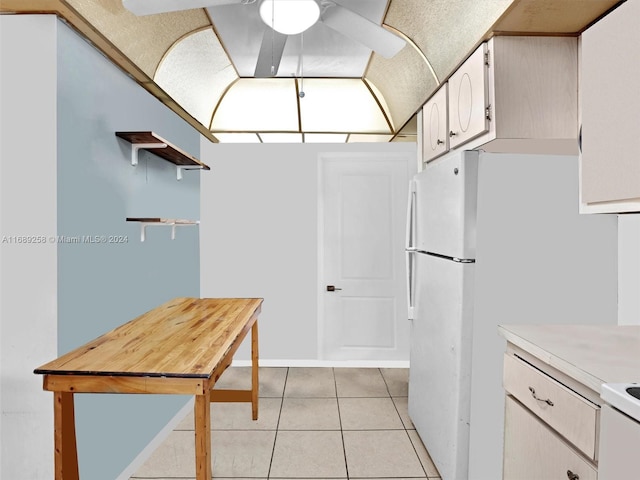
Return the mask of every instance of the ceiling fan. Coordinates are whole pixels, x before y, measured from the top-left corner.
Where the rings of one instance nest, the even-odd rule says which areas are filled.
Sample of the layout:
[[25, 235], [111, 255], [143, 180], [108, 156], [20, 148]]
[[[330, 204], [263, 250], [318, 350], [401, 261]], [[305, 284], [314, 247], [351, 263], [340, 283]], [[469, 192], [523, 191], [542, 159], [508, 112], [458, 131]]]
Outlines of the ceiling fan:
[[[386, 58], [391, 58], [405, 46], [406, 42], [398, 36], [359, 14], [331, 0], [123, 0], [124, 7], [136, 15], [141, 16], [192, 9], [229, 5], [247, 5], [259, 3], [260, 15], [266, 26], [257, 60], [254, 76], [260, 78], [276, 76], [283, 53], [289, 35], [300, 33], [319, 22], [353, 40], [360, 43]], [[295, 19], [299, 24], [293, 28], [279, 22], [285, 17]]]

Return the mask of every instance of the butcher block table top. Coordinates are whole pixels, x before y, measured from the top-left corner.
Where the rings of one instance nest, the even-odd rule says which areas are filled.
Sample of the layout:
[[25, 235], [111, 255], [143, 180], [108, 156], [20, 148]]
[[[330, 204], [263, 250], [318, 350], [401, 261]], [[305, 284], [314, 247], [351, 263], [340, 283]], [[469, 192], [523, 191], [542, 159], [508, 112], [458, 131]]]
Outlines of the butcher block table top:
[[[212, 479], [210, 402], [250, 402], [252, 406], [252, 419], [258, 419], [258, 339], [257, 320], [263, 300], [259, 298], [180, 298], [171, 300], [86, 344], [36, 369], [34, 373], [43, 375], [43, 389], [54, 392], [54, 455], [56, 480], [79, 480], [75, 431], [74, 393], [125, 393], [194, 395], [196, 479], [202, 480]], [[249, 331], [251, 331], [252, 380], [250, 390], [212, 390], [219, 377], [231, 363], [235, 352]]]
[[160, 306], [35, 370], [36, 374], [153, 377], [209, 378], [239, 336], [246, 331], [249, 320], [260, 311], [262, 299], [252, 299], [176, 298]]

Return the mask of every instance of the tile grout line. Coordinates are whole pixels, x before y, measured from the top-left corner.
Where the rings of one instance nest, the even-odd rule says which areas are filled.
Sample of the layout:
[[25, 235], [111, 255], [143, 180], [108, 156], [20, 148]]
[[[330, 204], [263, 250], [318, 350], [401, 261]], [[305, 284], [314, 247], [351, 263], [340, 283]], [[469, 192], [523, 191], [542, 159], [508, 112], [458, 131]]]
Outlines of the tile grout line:
[[280, 402], [280, 408], [278, 414], [278, 418], [276, 423], [276, 427], [273, 446], [267, 474], [267, 480], [271, 477], [271, 470], [273, 462], [278, 434], [279, 429], [279, 425], [282, 413], [285, 395], [286, 388], [289, 372], [289, 367], [287, 367], [285, 377], [283, 388], [281, 393]]
[[348, 480], [350, 479], [347, 459], [346, 452], [346, 448], [344, 438], [344, 433], [340, 409], [340, 405], [338, 391], [337, 382], [335, 372], [335, 368], [331, 368], [332, 372], [334, 381], [334, 385], [336, 394], [336, 402], [338, 413], [339, 424], [340, 428], [340, 432], [343, 450], [344, 461], [346, 474], [346, 479]]
[[[419, 443], [414, 443], [410, 434], [411, 429], [402, 419], [398, 405], [391, 394], [389, 381], [392, 385], [395, 377], [387, 379], [380, 368], [377, 369], [383, 380], [387, 392], [387, 396], [373, 396], [367, 395], [352, 397], [340, 397], [337, 385], [337, 369], [331, 368], [331, 373], [333, 377], [334, 388], [335, 394], [331, 396], [309, 397], [291, 397], [299, 400], [314, 399], [324, 399], [329, 400], [331, 397], [336, 403], [339, 423], [338, 428], [324, 429], [295, 429], [289, 430], [280, 426], [284, 409], [284, 402], [285, 394], [289, 379], [288, 375], [293, 373], [290, 367], [286, 367], [280, 396], [262, 397], [261, 398], [270, 398], [272, 403], [270, 409], [272, 413], [268, 416], [272, 419], [276, 416], [276, 422], [275, 429], [271, 428], [254, 428], [241, 429], [233, 428], [211, 429], [222, 431], [269, 431], [274, 432], [274, 439], [266, 477], [259, 477], [265, 480], [273, 478], [271, 472], [275, 455], [276, 444], [278, 436], [283, 432], [291, 432], [301, 431], [305, 432], [312, 431], [322, 432], [329, 431], [340, 431], [343, 450], [343, 455], [346, 477], [334, 477], [338, 480], [348, 480], [354, 478], [351, 475], [356, 472], [352, 472], [350, 475], [346, 452], [345, 432], [352, 431], [372, 431], [389, 432], [394, 431], [399, 432], [404, 430], [410, 443], [412, 449], [418, 460], [423, 472], [422, 476], [410, 477], [415, 479], [430, 480], [440, 479], [437, 477], [430, 477], [417, 451], [419, 447]], [[401, 420], [401, 426], [398, 428], [365, 428], [367, 429], [355, 428], [352, 430], [345, 430], [342, 420], [342, 414], [347, 414], [347, 411], [341, 413], [340, 402], [340, 398], [351, 399], [390, 398], [394, 407], [394, 410]], [[132, 475], [131, 480], [146, 480], [152, 477], [133, 477]], [[183, 479], [193, 477], [163, 477], [160, 478]], [[280, 400], [280, 406], [276, 407], [275, 402], [276, 397]], [[294, 374], [292, 381], [297, 380]], [[190, 429], [186, 429], [187, 432], [194, 431]], [[278, 408], [277, 417], [275, 411]], [[276, 391], [271, 393], [277, 395]], [[288, 480], [295, 480], [292, 477]], [[272, 420], [268, 423], [272, 424]], [[373, 476], [370, 480], [374, 480]]]

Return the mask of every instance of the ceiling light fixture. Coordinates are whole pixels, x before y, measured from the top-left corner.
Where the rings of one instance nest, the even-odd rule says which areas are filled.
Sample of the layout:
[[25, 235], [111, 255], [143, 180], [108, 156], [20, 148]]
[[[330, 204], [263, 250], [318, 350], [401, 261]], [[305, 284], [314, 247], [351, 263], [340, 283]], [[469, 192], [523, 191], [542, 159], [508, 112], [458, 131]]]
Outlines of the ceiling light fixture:
[[278, 32], [287, 35], [293, 35], [301, 33], [308, 29], [318, 21], [320, 13], [320, 9], [316, 0], [263, 0], [259, 8], [260, 16], [264, 23]]

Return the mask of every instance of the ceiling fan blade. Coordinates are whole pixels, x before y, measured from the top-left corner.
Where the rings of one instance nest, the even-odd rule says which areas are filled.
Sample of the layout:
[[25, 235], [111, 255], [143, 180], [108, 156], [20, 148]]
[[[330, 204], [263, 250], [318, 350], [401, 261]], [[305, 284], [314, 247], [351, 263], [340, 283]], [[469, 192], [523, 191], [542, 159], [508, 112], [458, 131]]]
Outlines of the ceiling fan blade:
[[286, 43], [288, 36], [267, 27], [264, 32], [254, 75], [257, 78], [264, 78], [276, 76]]
[[138, 16], [142, 16], [170, 12], [185, 10], [215, 6], [234, 4], [249, 3], [245, 0], [122, 0], [125, 8]]
[[402, 39], [379, 25], [360, 15], [344, 7], [331, 1], [320, 18], [324, 24], [342, 34], [366, 46], [386, 58], [390, 58], [394, 56], [405, 46], [406, 42]]

